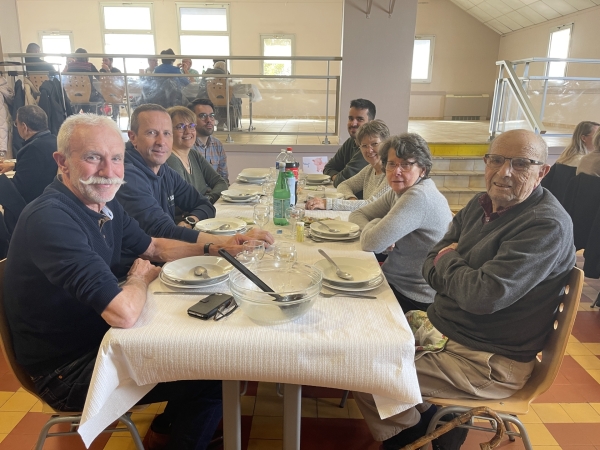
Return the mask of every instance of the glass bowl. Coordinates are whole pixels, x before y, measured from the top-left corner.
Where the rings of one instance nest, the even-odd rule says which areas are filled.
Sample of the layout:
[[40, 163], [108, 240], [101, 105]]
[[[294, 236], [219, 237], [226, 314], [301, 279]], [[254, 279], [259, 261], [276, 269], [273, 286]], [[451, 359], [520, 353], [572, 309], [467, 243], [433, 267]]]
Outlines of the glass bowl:
[[235, 269], [230, 273], [229, 282], [230, 290], [241, 310], [253, 321], [262, 325], [270, 325], [288, 322], [298, 319], [308, 312], [313, 305], [314, 300], [320, 292], [322, 283], [322, 274], [319, 269], [303, 264], [272, 260], [265, 260], [249, 264], [248, 268], [270, 287], [281, 297], [289, 296], [289, 301], [282, 301], [264, 292], [244, 275]]

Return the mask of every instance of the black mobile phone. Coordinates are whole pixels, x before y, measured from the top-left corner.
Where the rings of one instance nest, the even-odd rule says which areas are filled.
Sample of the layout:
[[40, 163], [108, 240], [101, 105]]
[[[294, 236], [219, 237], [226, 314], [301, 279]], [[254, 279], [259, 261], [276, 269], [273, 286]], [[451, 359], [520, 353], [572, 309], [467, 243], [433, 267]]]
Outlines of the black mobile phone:
[[220, 293], [215, 293], [203, 299], [188, 309], [188, 315], [205, 320], [212, 318], [220, 307], [231, 299], [232, 299], [232, 295]]

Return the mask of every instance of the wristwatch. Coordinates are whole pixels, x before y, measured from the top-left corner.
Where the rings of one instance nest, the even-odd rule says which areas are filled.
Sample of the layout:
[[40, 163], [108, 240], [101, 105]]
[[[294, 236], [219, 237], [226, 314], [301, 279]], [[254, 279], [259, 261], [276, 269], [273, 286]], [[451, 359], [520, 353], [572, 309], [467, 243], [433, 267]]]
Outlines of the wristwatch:
[[194, 225], [200, 221], [196, 218], [192, 216], [188, 216], [184, 218], [184, 221], [193, 227], [196, 226]]

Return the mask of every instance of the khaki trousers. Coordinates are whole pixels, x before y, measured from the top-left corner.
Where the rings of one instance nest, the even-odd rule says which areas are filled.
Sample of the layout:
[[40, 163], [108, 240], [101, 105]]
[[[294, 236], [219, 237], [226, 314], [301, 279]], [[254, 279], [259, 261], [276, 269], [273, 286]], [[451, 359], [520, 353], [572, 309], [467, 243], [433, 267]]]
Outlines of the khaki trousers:
[[[453, 341], [449, 340], [444, 350], [436, 353], [428, 353], [421, 356], [415, 363], [421, 393], [425, 400], [428, 397], [481, 399], [497, 399], [509, 397], [515, 391], [523, 387], [532, 372], [535, 361], [525, 363], [515, 361], [503, 356], [471, 349]], [[353, 392], [354, 397], [375, 440], [382, 441], [390, 438], [405, 429], [416, 425], [420, 419], [420, 413], [425, 411], [431, 406], [427, 403], [420, 404], [401, 413], [385, 419], [380, 419], [372, 394]]]

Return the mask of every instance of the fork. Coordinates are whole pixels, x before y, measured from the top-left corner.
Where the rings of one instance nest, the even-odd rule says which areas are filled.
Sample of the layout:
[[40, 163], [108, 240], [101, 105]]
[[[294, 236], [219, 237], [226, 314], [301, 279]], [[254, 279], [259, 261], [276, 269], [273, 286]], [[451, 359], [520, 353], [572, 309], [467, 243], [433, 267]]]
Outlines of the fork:
[[320, 296], [325, 298], [338, 297], [336, 296], [347, 297], [357, 298], [372, 299], [377, 299], [377, 297], [373, 296], [363, 295], [359, 294], [343, 293], [331, 293], [331, 294], [320, 292]]

